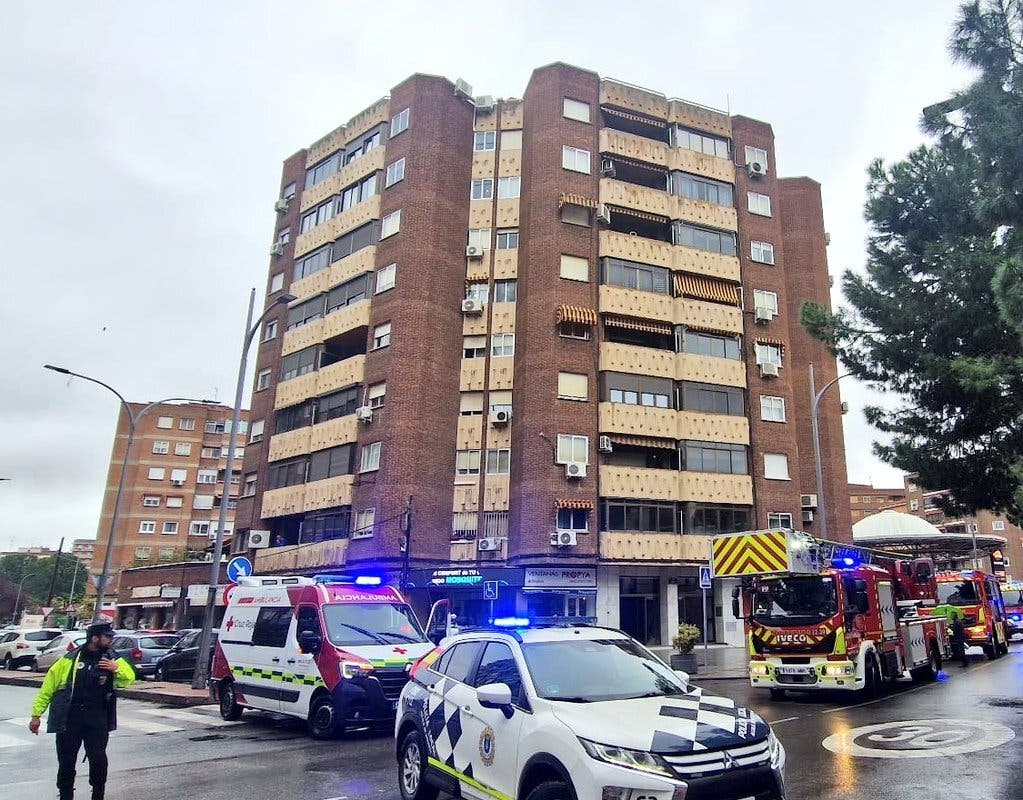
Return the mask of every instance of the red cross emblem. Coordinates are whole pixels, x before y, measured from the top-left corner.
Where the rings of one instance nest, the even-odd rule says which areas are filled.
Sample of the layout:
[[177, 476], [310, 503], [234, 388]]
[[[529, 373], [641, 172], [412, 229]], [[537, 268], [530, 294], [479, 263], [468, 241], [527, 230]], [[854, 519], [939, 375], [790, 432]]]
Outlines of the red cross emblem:
[[393, 652], [401, 655], [405, 655], [407, 653], [407, 649], [399, 647], [394, 647]]

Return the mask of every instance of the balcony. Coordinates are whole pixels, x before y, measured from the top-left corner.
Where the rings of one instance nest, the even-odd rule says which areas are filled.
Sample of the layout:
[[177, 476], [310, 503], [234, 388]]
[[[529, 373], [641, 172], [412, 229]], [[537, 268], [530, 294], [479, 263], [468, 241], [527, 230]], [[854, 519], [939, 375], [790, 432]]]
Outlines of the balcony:
[[517, 249], [503, 249], [493, 251], [494, 269], [494, 279], [511, 279], [517, 277]]
[[372, 220], [380, 218], [381, 196], [377, 195], [360, 203], [334, 217], [330, 220], [297, 237], [295, 244], [294, 257], [298, 258], [319, 247], [335, 240], [342, 234]]
[[599, 185], [599, 197], [600, 203], [633, 209], [666, 218], [672, 219], [674, 210], [672, 200], [677, 198], [671, 198], [664, 189], [656, 189], [607, 178], [601, 178]]
[[373, 271], [376, 257], [376, 246], [370, 246], [335, 262], [328, 267], [291, 284], [290, 291], [300, 301], [306, 300], [318, 294], [322, 294], [362, 273]]
[[680, 478], [680, 487], [679, 500], [707, 503], [746, 505], [753, 505], [753, 491], [752, 478], [748, 475], [739, 475], [691, 472], [679, 472]]
[[312, 452], [338, 445], [355, 442], [357, 438], [357, 429], [358, 423], [353, 413], [348, 415], [314, 425], [309, 428], [309, 439], [308, 452]]
[[735, 184], [735, 164], [730, 160], [683, 148], [670, 148], [668, 159], [668, 168], [673, 171], [680, 171], [703, 176], [728, 183]]
[[667, 169], [669, 164], [669, 154], [670, 148], [665, 143], [634, 134], [607, 128], [603, 128], [599, 134], [599, 147], [601, 154], [623, 157], [655, 165]]
[[752, 505], [752, 479], [747, 475], [738, 475], [610, 466], [601, 466], [600, 471], [600, 496], [673, 501], [688, 501], [723, 504]]
[[599, 99], [600, 105], [606, 105], [634, 112], [643, 116], [661, 120], [667, 120], [669, 111], [669, 103], [665, 95], [611, 80], [602, 80], [600, 84]]
[[683, 353], [676, 354], [676, 370], [675, 377], [679, 380], [683, 380], [730, 386], [746, 387], [746, 365], [744, 361]]
[[308, 511], [341, 506], [351, 506], [354, 475], [342, 475], [305, 484], [304, 511]]
[[672, 207], [669, 213], [672, 219], [681, 220], [703, 226], [722, 230], [737, 231], [737, 213], [734, 207], [716, 204], [679, 196], [672, 196]]
[[341, 566], [347, 563], [348, 539], [334, 539], [298, 546], [292, 545], [268, 548], [255, 551], [255, 571], [260, 574], [285, 573], [308, 568]]
[[683, 127], [711, 133], [724, 138], [731, 138], [732, 132], [731, 119], [729, 115], [722, 111], [679, 99], [671, 99], [669, 103], [667, 117], [669, 121]]
[[368, 298], [331, 312], [322, 318], [285, 332], [282, 343], [282, 357], [297, 352], [311, 346], [324, 342], [361, 327], [368, 327], [370, 315], [370, 301]]
[[674, 324], [691, 326], [699, 328], [707, 328], [717, 331], [741, 335], [743, 331], [742, 310], [738, 307], [724, 304], [686, 298], [676, 298], [674, 302]]
[[508, 199], [498, 199], [496, 203], [496, 228], [511, 228], [518, 227], [519, 223], [519, 198], [510, 198]]
[[738, 258], [687, 247], [673, 245], [669, 242], [603, 229], [599, 235], [599, 256], [617, 258], [720, 279], [738, 283], [740, 279], [740, 263]]
[[675, 410], [617, 403], [601, 402], [599, 406], [599, 428], [602, 433], [618, 433], [648, 437], [653, 437], [677, 440], [679, 431], [678, 414]]
[[673, 299], [670, 295], [639, 291], [602, 284], [599, 288], [599, 312], [645, 319], [656, 320], [670, 323], [674, 321]]
[[331, 196], [338, 194], [346, 187], [355, 183], [373, 172], [384, 169], [386, 155], [384, 146], [378, 146], [366, 154], [343, 166], [341, 170], [317, 184], [310, 189], [303, 192], [301, 210], [304, 212]]
[[310, 450], [310, 429], [306, 427], [271, 436], [268, 449], [267, 461], [272, 462], [307, 454]]
[[456, 449], [464, 450], [469, 449], [480, 449], [482, 440], [482, 434], [486, 419], [484, 415], [475, 416], [458, 416], [456, 439]]
[[342, 360], [313, 372], [278, 383], [274, 407], [276, 409], [289, 407], [312, 397], [323, 395], [342, 388], [363, 382], [365, 366], [365, 355], [360, 354]]
[[275, 489], [267, 489], [262, 496], [262, 504], [260, 516], [264, 519], [301, 513], [304, 509], [305, 486], [303, 484]]
[[478, 151], [473, 153], [472, 168], [471, 177], [476, 180], [492, 178], [494, 174], [495, 166], [496, 151]]
[[681, 410], [678, 414], [678, 439], [748, 445], [750, 441], [749, 420], [744, 416], [705, 413]]
[[711, 540], [709, 536], [620, 532], [600, 532], [599, 537], [599, 553], [602, 560], [615, 561], [662, 562], [676, 564], [681, 562], [696, 563], [706, 563], [709, 557]]
[[676, 354], [671, 351], [626, 344], [621, 344], [605, 341], [600, 344], [600, 355], [599, 370], [668, 378], [676, 378]]

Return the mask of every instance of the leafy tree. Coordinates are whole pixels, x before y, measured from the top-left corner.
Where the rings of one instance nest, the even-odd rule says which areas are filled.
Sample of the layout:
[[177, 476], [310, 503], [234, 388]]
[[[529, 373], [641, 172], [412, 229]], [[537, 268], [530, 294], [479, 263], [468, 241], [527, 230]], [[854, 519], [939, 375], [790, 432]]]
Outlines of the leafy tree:
[[18, 584], [22, 585], [20, 607], [41, 605], [46, 599], [54, 569], [54, 564], [58, 564], [53, 595], [65, 598], [71, 597], [72, 584], [75, 588], [72, 600], [76, 601], [85, 594], [88, 577], [88, 570], [77, 557], [69, 553], [60, 554], [58, 563], [58, 556], [39, 558], [30, 555], [14, 553], [0, 557], [0, 575], [17, 594]]
[[867, 420], [891, 437], [889, 444], [874, 444], [875, 453], [890, 464], [919, 474], [922, 485], [951, 489], [950, 510], [997, 509], [1018, 521], [1023, 519], [1023, 244], [1023, 161], [1017, 153], [1023, 130], [1023, 5], [1015, 0], [967, 3], [962, 7], [950, 47], [953, 57], [977, 70], [975, 81], [951, 98], [924, 109], [924, 127], [933, 139], [893, 165], [875, 161], [869, 169], [866, 215], [872, 227], [865, 275], [846, 272], [842, 282], [850, 307], [831, 314], [822, 305], [806, 304], [801, 319], [811, 334], [828, 343], [852, 373], [876, 387], [897, 394], [902, 402], [896, 410], [868, 407]]

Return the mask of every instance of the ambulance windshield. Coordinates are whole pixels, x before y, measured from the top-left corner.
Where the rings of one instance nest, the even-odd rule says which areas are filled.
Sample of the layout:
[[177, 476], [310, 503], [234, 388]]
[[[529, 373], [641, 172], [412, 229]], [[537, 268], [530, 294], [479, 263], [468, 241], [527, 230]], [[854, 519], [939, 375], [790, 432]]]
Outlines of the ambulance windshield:
[[838, 607], [835, 584], [830, 576], [799, 576], [793, 577], [763, 579], [758, 583], [753, 599], [753, 618], [761, 623], [777, 626], [814, 624], [838, 613]]
[[974, 582], [969, 580], [960, 582], [938, 582], [938, 595], [939, 603], [957, 606], [975, 605], [980, 603]]
[[409, 606], [398, 603], [333, 603], [322, 606], [322, 611], [327, 630], [327, 635], [332, 644], [340, 647], [366, 645], [380, 645], [400, 643], [423, 643], [427, 641], [417, 619]]

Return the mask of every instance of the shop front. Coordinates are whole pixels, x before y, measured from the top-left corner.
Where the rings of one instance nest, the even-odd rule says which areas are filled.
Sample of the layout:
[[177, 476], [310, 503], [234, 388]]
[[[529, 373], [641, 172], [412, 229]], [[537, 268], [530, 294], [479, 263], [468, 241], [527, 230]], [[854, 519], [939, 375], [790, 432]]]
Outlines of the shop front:
[[443, 599], [449, 600], [457, 626], [482, 626], [494, 617], [511, 616], [520, 613], [516, 598], [523, 586], [524, 570], [517, 568], [474, 566], [470, 567], [452, 567], [429, 570], [412, 570], [408, 587], [409, 599], [423, 623], [427, 620], [431, 608], [436, 601]]
[[597, 622], [596, 601], [596, 567], [526, 567], [524, 571], [522, 592], [525, 602], [525, 613], [527, 617], [582, 617]]

